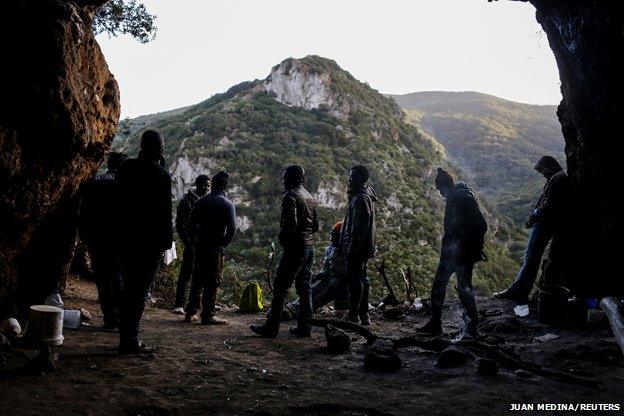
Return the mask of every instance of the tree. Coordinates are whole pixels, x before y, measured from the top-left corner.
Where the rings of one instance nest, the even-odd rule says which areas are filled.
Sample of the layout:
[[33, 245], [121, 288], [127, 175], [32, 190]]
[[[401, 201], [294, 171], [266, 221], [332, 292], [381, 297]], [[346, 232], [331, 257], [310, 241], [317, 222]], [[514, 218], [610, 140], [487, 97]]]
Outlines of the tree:
[[111, 37], [117, 36], [121, 34], [128, 34], [143, 44], [155, 39], [157, 29], [154, 23], [156, 16], [150, 13], [144, 5], [136, 0], [108, 0], [97, 11], [94, 16], [93, 25], [95, 34], [107, 33]]

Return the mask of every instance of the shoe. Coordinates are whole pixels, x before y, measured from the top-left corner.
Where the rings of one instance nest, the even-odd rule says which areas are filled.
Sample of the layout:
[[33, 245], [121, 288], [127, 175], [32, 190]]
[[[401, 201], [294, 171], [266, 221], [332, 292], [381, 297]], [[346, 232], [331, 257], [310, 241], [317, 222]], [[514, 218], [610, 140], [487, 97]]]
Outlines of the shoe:
[[204, 325], [227, 325], [228, 323], [226, 320], [218, 318], [217, 317], [213, 315], [206, 318], [202, 318], [201, 320], [201, 324]]
[[148, 346], [140, 340], [137, 344], [133, 345], [121, 345], [120, 343], [119, 350], [119, 354], [126, 355], [135, 355], [152, 354], [156, 352], [156, 348], [152, 346]]
[[422, 333], [430, 334], [436, 336], [441, 335], [442, 333], [442, 327], [441, 322], [437, 321], [429, 320], [425, 325], [421, 327], [416, 329], [417, 332]]
[[360, 322], [359, 317], [357, 314], [347, 313], [347, 314], [343, 319], [344, 321], [358, 324]]
[[279, 328], [270, 326], [266, 324], [262, 324], [264, 325], [251, 325], [250, 328], [253, 332], [261, 336], [262, 337], [269, 338], [273, 338], [277, 337], [279, 330]]
[[359, 317], [361, 325], [366, 326], [372, 325], [371, 324], [371, 322], [370, 317], [368, 313], [364, 314], [359, 316]]
[[184, 308], [182, 307], [176, 307], [171, 311], [175, 314], [184, 314], [185, 312]]
[[311, 332], [309, 328], [303, 329], [298, 326], [294, 326], [296, 327], [292, 327], [289, 329], [289, 333], [297, 337], [302, 338], [310, 338], [311, 336]]
[[199, 316], [195, 314], [186, 314], [184, 321], [184, 322], [189, 323], [191, 323], [196, 322], [200, 320]]

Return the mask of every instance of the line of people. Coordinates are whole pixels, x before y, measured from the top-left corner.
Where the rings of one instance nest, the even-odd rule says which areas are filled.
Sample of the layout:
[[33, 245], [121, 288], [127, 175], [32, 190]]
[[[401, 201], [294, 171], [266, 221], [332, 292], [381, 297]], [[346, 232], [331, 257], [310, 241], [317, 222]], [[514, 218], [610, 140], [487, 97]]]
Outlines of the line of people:
[[[125, 160], [118, 154], [111, 154], [107, 173], [86, 184], [81, 205], [81, 234], [91, 251], [105, 327], [119, 329], [119, 353], [144, 353], [154, 351], [139, 340], [139, 326], [150, 287], [154, 280], [162, 254], [173, 245], [171, 178], [163, 163], [164, 140], [158, 132], [149, 130], [143, 133], [138, 158]], [[344, 220], [334, 226], [319, 282], [312, 286], [313, 243], [320, 226], [314, 199], [305, 187], [305, 170], [299, 165], [290, 165], [284, 169], [279, 239], [283, 252], [276, 269], [271, 311], [264, 323], [249, 327], [258, 335], [271, 338], [278, 335], [287, 292], [294, 282], [299, 299], [286, 306], [289, 311], [296, 311], [297, 325], [289, 330], [297, 337], [310, 337], [309, 321], [315, 309], [335, 299], [349, 302], [346, 320], [364, 325], [371, 324], [368, 311], [370, 286], [366, 264], [376, 254], [375, 192], [368, 184], [369, 170], [359, 164], [351, 169], [348, 180], [348, 203]], [[185, 313], [184, 321], [218, 325], [228, 323], [214, 315], [217, 290], [223, 279], [224, 252], [236, 233], [236, 206], [226, 197], [229, 175], [220, 171], [211, 180], [203, 174], [196, 179], [195, 189], [188, 192], [177, 207], [176, 228], [185, 249], [177, 287], [174, 313]], [[442, 312], [448, 280], [456, 273], [458, 293], [465, 312], [464, 334], [477, 335], [478, 314], [472, 285], [473, 264], [486, 259], [483, 249], [487, 225], [474, 194], [465, 183], [456, 183], [450, 173], [439, 167], [435, 177], [435, 186], [445, 199], [444, 232], [439, 263], [431, 291], [432, 316], [418, 331], [437, 335], [442, 333]], [[521, 301], [532, 287], [543, 250], [551, 234], [541, 226], [556, 216], [567, 177], [556, 161], [547, 155], [535, 167], [548, 178], [548, 182], [532, 216], [531, 224], [533, 228], [525, 262], [514, 285], [495, 296]], [[189, 281], [191, 285], [188, 303], [184, 306], [184, 297]]]

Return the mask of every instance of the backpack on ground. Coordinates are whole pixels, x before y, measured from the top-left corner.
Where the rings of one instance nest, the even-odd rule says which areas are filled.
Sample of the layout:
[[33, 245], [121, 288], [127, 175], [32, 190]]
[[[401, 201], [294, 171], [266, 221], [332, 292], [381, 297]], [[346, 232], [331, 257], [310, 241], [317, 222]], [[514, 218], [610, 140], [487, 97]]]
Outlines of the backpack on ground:
[[242, 292], [240, 297], [239, 308], [240, 312], [245, 313], [253, 313], [257, 312], [262, 311], [263, 307], [263, 301], [262, 290], [260, 286], [257, 282], [249, 282], [245, 287]]

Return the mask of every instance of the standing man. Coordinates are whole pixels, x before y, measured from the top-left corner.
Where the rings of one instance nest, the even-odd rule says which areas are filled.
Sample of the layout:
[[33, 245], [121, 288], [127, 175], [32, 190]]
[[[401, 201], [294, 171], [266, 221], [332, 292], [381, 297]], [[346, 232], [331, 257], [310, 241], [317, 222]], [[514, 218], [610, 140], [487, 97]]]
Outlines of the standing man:
[[178, 279], [176, 291], [175, 305], [173, 312], [179, 314], [184, 314], [184, 308], [187, 286], [192, 274], [194, 257], [193, 254], [193, 242], [190, 237], [187, 227], [192, 210], [197, 200], [207, 194], [210, 187], [210, 178], [206, 175], [199, 175], [195, 181], [195, 190], [190, 189], [180, 202], [177, 209], [176, 218], [176, 230], [184, 246], [182, 262]]
[[374, 256], [376, 251], [375, 240], [376, 229], [375, 224], [375, 205], [377, 198], [373, 189], [367, 183], [369, 176], [369, 170], [364, 165], [357, 165], [351, 169], [348, 181], [348, 210], [341, 230], [341, 252], [346, 261], [346, 271], [350, 294], [349, 311], [345, 319], [351, 322], [360, 323], [364, 325], [370, 325], [370, 319], [368, 311], [370, 283], [367, 274], [367, 261]]
[[533, 168], [547, 179], [542, 193], [527, 222], [526, 227], [532, 229], [526, 250], [523, 264], [514, 282], [506, 289], [493, 295], [497, 298], [515, 300], [521, 304], [527, 304], [529, 295], [535, 282], [543, 254], [549, 241], [553, 238], [553, 245], [555, 245], [555, 236], [560, 236], [563, 232], [566, 225], [565, 214], [570, 185], [568, 176], [563, 170], [560, 164], [551, 156], [542, 156]]
[[120, 298], [122, 287], [121, 264], [119, 246], [119, 236], [116, 231], [117, 217], [117, 206], [120, 202], [118, 192], [117, 173], [120, 166], [126, 159], [126, 155], [122, 153], [111, 152], [108, 157], [106, 173], [98, 175], [88, 182], [81, 191], [82, 195], [80, 206], [80, 235], [87, 246], [90, 255], [95, 278], [99, 301], [104, 321], [103, 328], [107, 330], [113, 330], [119, 327]]
[[189, 237], [194, 243], [195, 258], [194, 262], [189, 300], [186, 309], [185, 322], [192, 322], [197, 319], [196, 314], [201, 304], [201, 323], [211, 325], [225, 325], [227, 321], [215, 317], [215, 307], [217, 296], [217, 291], [223, 280], [224, 252], [234, 237], [236, 229], [236, 216], [234, 204], [227, 197], [225, 191], [228, 185], [229, 175], [225, 172], [221, 171], [212, 178], [211, 192], [197, 201], [192, 211], [188, 224]]
[[121, 304], [120, 339], [119, 352], [125, 354], [153, 353], [154, 348], [147, 346], [139, 340], [139, 328], [150, 286], [154, 281], [160, 259], [165, 251], [172, 246], [173, 236], [172, 223], [171, 178], [166, 169], [162, 166], [164, 142], [160, 133], [150, 130], [143, 132], [138, 158], [128, 160], [121, 165], [118, 175], [120, 194], [120, 215], [123, 276], [124, 286]]
[[310, 337], [310, 327], [306, 321], [312, 316], [312, 299], [310, 287], [311, 281], [311, 268], [314, 256], [313, 245], [313, 234], [318, 231], [319, 225], [316, 210], [316, 204], [312, 196], [303, 186], [305, 176], [304, 169], [297, 165], [289, 165], [283, 172], [282, 178], [285, 190], [283, 194], [279, 239], [284, 251], [277, 267], [270, 315], [264, 325], [253, 325], [249, 328], [254, 332], [264, 337], [274, 338], [278, 334], [286, 293], [294, 281], [299, 299], [299, 309], [297, 326], [290, 329], [291, 334], [300, 337]]
[[456, 183], [451, 175], [442, 168], [438, 167], [434, 185], [446, 200], [444, 223], [444, 232], [439, 263], [433, 283], [431, 294], [432, 315], [428, 323], [417, 331], [440, 336], [442, 332], [442, 310], [444, 303], [447, 283], [453, 273], [456, 273], [458, 294], [466, 315], [467, 321], [462, 333], [477, 337], [478, 316], [472, 284], [472, 273], [475, 262], [486, 259], [483, 253], [484, 238], [487, 228], [487, 224], [480, 210], [474, 194], [465, 183]]

